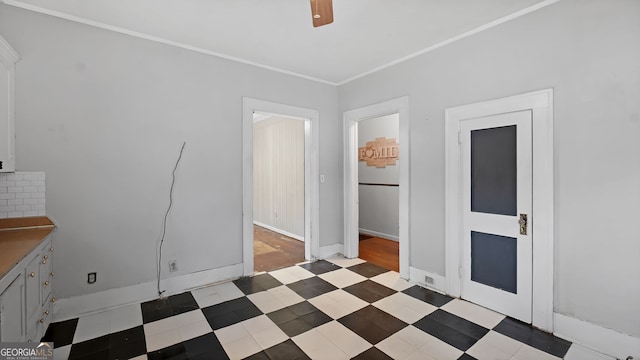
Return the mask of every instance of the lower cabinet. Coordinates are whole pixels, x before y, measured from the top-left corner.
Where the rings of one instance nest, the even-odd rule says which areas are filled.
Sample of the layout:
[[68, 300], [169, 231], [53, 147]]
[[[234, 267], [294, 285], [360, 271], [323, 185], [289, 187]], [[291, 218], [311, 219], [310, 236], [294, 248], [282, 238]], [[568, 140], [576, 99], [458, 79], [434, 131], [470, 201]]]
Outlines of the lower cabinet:
[[[51, 240], [49, 236], [45, 241], [27, 256], [8, 276], [16, 276], [14, 280], [4, 289], [0, 288], [0, 342], [39, 342], [51, 320], [54, 300], [52, 292], [54, 274], [52, 266], [52, 257], [53, 249]], [[17, 275], [10, 275], [17, 271]], [[6, 283], [4, 277], [1, 282]]]

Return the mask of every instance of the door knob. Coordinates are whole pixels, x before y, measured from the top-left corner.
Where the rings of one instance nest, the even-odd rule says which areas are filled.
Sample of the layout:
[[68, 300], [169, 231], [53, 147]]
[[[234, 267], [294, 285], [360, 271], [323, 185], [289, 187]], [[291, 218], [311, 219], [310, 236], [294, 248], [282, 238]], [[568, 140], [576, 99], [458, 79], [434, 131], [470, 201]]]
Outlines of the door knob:
[[528, 219], [528, 215], [526, 214], [520, 214], [520, 217], [518, 222], [520, 226], [520, 234], [523, 235], [527, 235], [527, 229]]

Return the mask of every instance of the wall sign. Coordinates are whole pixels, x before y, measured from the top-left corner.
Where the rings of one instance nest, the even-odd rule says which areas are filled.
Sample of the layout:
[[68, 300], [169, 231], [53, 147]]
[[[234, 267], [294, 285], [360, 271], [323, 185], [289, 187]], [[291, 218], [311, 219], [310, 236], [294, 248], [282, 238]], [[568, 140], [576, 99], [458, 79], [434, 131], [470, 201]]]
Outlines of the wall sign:
[[399, 146], [396, 142], [396, 138], [387, 139], [383, 136], [372, 141], [367, 142], [365, 147], [360, 147], [358, 150], [358, 157], [359, 161], [365, 161], [367, 166], [375, 166], [379, 168], [383, 168], [387, 165], [395, 165], [399, 154]]

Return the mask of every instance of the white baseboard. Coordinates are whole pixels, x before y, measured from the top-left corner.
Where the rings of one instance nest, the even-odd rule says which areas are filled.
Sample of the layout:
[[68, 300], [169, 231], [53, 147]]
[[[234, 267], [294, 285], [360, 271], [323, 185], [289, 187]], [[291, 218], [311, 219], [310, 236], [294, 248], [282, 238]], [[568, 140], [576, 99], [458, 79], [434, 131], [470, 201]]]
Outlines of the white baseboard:
[[[107, 290], [85, 295], [58, 299], [55, 304], [53, 321], [61, 321], [70, 319], [80, 316], [136, 303], [152, 300], [158, 297], [157, 292], [157, 282], [153, 281], [135, 285]], [[173, 295], [185, 291], [226, 280], [234, 279], [242, 276], [243, 264], [237, 264], [221, 268], [214, 269], [163, 279], [160, 283], [161, 289], [165, 290], [163, 296]]]
[[[419, 269], [410, 266], [409, 271], [409, 281], [420, 285], [432, 290], [445, 294], [446, 284], [445, 277], [437, 274], [432, 273]], [[433, 279], [433, 283], [427, 283], [425, 277], [427, 276]]]
[[395, 235], [388, 234], [371, 230], [360, 228], [359, 229], [359, 233], [360, 233], [373, 236], [391, 240], [395, 241], [399, 241], [399, 236]]
[[301, 241], [304, 241], [304, 237], [299, 235], [294, 234], [281, 229], [256, 221], [254, 221], [253, 224], [267, 229], [281, 234], [288, 237]]
[[343, 255], [344, 253], [344, 248], [343, 244], [332, 244], [334, 245], [324, 246], [320, 247], [319, 250], [318, 255], [318, 259], [325, 259], [337, 254]]
[[640, 359], [640, 339], [632, 336], [599, 326], [592, 323], [571, 317], [558, 313], [554, 313], [554, 334], [559, 337], [573, 342], [607, 355], [613, 356], [619, 359], [625, 359], [629, 356], [633, 356], [634, 359]]

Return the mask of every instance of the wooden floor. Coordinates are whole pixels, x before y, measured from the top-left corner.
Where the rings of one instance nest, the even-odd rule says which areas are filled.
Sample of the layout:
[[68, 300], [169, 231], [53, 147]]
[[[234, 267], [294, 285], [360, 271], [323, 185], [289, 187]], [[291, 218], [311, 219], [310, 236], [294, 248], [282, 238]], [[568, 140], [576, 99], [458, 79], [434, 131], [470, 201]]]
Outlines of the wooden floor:
[[269, 271], [291, 266], [297, 263], [304, 261], [304, 242], [291, 238], [270, 230], [254, 225], [254, 271], [258, 272], [265, 271]]
[[364, 234], [360, 234], [359, 249], [359, 258], [389, 270], [399, 272], [399, 243], [395, 241], [367, 235]]

